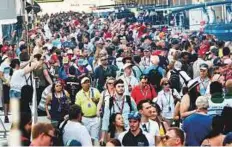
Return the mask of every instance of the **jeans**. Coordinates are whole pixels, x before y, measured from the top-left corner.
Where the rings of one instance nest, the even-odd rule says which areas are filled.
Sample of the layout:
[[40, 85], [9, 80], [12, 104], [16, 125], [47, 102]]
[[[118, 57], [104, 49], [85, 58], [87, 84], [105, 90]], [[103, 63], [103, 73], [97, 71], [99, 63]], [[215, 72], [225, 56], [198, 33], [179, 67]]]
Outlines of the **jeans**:
[[20, 99], [21, 97], [21, 92], [16, 91], [14, 90], [10, 90], [9, 94], [10, 98], [16, 98]]

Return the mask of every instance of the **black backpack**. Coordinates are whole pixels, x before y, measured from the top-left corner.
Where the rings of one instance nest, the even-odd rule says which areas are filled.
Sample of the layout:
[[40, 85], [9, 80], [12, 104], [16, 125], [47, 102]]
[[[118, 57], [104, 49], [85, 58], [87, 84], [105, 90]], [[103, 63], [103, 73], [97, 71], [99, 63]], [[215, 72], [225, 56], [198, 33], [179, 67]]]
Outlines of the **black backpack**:
[[180, 75], [181, 77], [184, 81], [187, 86], [187, 82], [188, 83], [185, 79], [180, 73], [181, 72], [175, 69], [172, 71], [171, 70], [171, 74], [170, 79], [169, 78], [171, 88], [175, 89], [179, 92], [181, 92], [182, 86], [180, 85], [182, 85], [180, 81]]
[[[113, 105], [114, 105], [114, 97], [110, 97], [109, 105], [110, 117], [111, 115], [111, 108], [113, 107], [113, 114], [115, 111]], [[126, 96], [126, 101], [128, 104], [130, 108], [130, 112], [133, 111], [132, 105], [131, 102], [131, 97], [127, 95]]]
[[162, 88], [160, 84], [161, 79], [163, 78], [162, 74], [158, 71], [159, 66], [157, 66], [156, 69], [153, 69], [149, 71], [148, 76], [147, 74], [150, 83], [155, 89], [158, 93]]
[[60, 128], [59, 129], [59, 124], [58, 127], [56, 129], [56, 136], [54, 141], [53, 139], [53, 145], [56, 146], [64, 146], [65, 145], [63, 141], [63, 132], [64, 128], [67, 123], [69, 119], [68, 119], [66, 120], [65, 120], [63, 124], [62, 124]]
[[181, 90], [181, 86], [180, 79], [179, 75], [181, 75], [178, 73], [180, 72], [174, 69], [174, 71], [171, 71], [171, 74], [169, 82], [170, 80], [170, 84], [171, 88], [173, 88], [177, 90], [179, 93]]

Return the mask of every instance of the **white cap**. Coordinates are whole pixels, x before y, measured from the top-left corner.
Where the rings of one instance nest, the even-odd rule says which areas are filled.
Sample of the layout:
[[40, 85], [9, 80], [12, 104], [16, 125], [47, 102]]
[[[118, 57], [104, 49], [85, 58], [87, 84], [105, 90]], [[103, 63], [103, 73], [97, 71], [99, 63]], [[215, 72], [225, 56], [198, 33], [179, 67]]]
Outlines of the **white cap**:
[[88, 80], [90, 81], [91, 80], [87, 77], [85, 77], [81, 80], [81, 84], [82, 84]]
[[128, 67], [132, 66], [132, 64], [131, 63], [128, 63], [124, 64], [123, 68], [124, 70]]

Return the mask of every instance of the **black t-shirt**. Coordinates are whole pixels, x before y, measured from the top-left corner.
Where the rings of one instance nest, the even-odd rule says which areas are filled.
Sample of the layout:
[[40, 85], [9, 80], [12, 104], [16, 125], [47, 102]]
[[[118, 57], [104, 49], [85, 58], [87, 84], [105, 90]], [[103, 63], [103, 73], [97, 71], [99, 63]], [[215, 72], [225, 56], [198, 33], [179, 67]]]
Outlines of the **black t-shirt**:
[[[124, 146], [150, 146], [153, 144], [150, 144], [151, 142], [146, 134], [140, 129], [140, 133], [136, 136], [135, 136], [129, 131], [125, 134], [121, 140], [120, 140], [122, 144]], [[120, 137], [118, 138], [120, 139]]]

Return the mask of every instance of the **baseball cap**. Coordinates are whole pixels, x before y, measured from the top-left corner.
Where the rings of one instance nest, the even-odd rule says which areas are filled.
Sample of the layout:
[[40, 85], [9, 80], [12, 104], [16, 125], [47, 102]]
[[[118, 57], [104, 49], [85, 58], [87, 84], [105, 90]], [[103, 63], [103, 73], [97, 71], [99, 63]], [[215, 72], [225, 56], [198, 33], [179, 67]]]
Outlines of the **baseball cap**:
[[232, 142], [232, 132], [228, 133], [224, 139], [223, 144], [223, 146], [226, 146], [226, 144], [231, 144]]
[[227, 65], [223, 63], [220, 58], [217, 58], [213, 60], [214, 67], [215, 66], [222, 66]]
[[132, 64], [130, 63], [126, 63], [125, 65], [124, 63], [123, 69], [125, 70], [127, 68], [132, 66]]
[[141, 119], [141, 114], [138, 112], [133, 111], [128, 114], [128, 119], [132, 119], [139, 120]]
[[209, 66], [206, 64], [204, 63], [200, 65], [200, 69], [204, 70], [208, 70]]
[[81, 84], [85, 83], [88, 79], [89, 81], [91, 80], [87, 77], [85, 77], [81, 80]]
[[198, 109], [199, 108], [205, 108], [205, 109], [209, 107], [209, 105], [208, 98], [205, 96], [199, 96], [196, 101], [195, 103]]
[[82, 146], [82, 145], [79, 141], [75, 140], [69, 140], [68, 142], [67, 140], [66, 146]]
[[2, 53], [7, 53], [5, 52], [9, 51], [9, 47], [7, 46], [3, 46], [1, 49]]
[[199, 53], [197, 54], [201, 56], [206, 55], [207, 51], [206, 49], [201, 49], [197, 52]]

